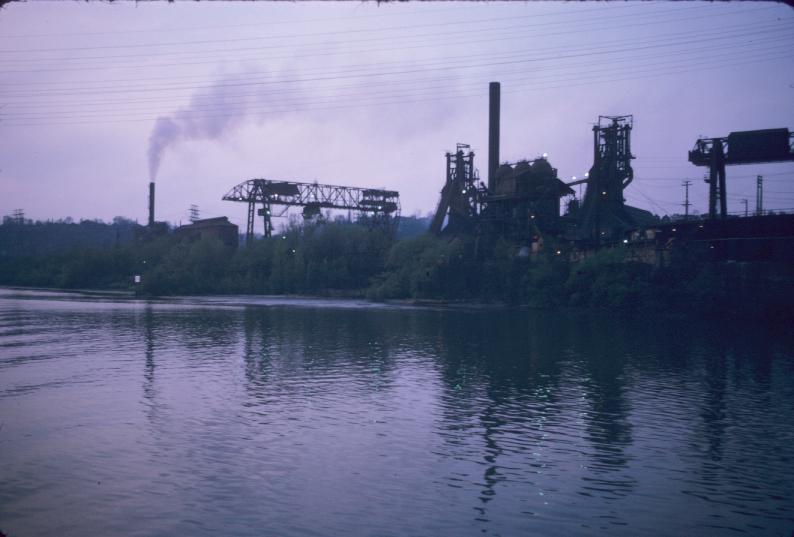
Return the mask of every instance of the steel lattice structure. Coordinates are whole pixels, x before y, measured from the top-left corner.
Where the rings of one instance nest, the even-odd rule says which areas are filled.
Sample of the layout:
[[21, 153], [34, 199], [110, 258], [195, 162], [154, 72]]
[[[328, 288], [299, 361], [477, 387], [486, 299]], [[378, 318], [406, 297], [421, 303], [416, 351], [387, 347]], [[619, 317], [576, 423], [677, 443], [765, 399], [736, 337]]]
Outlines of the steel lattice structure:
[[312, 183], [290, 182], [256, 178], [238, 184], [223, 196], [222, 200], [248, 203], [248, 213], [246, 235], [246, 244], [252, 243], [256, 208], [256, 204], [262, 204], [257, 214], [263, 217], [265, 236], [269, 237], [272, 232], [272, 207], [279, 206], [284, 208], [277, 216], [282, 216], [290, 207], [297, 206], [303, 207], [303, 216], [308, 217], [320, 214], [321, 209], [347, 209], [371, 216], [370, 222], [380, 225], [393, 225], [398, 219], [400, 210], [399, 195], [397, 191], [378, 189], [350, 187]]
[[599, 116], [598, 124], [593, 127], [594, 139], [594, 161], [586, 180], [587, 187], [582, 205], [582, 214], [580, 228], [581, 238], [599, 242], [604, 239], [610, 239], [636, 224], [627, 212], [623, 192], [632, 181], [634, 176], [631, 161], [634, 157], [631, 152], [630, 136], [633, 126], [633, 115], [626, 116]]
[[481, 211], [483, 201], [487, 195], [487, 191], [482, 184], [478, 184], [479, 178], [478, 172], [474, 167], [474, 154], [471, 150], [465, 155], [464, 150], [470, 149], [470, 145], [458, 143], [455, 154], [446, 153], [446, 180], [441, 192], [441, 197], [429, 229], [431, 233], [436, 234], [441, 232], [445, 217], [448, 223], [445, 229], [456, 232], [460, 232], [472, 226]]
[[689, 152], [689, 161], [697, 166], [707, 166], [711, 170], [706, 181], [709, 185], [709, 218], [727, 218], [726, 179], [726, 165], [732, 165], [794, 161], [794, 133], [785, 128], [760, 130], [732, 132], [727, 137], [703, 138], [697, 140], [694, 149]]

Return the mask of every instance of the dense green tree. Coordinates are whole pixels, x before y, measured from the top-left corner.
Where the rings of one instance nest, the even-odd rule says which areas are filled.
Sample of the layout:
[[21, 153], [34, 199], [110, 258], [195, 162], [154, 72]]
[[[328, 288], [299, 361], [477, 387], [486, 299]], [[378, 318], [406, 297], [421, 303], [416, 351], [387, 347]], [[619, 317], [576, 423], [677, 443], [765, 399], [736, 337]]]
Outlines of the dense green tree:
[[[294, 223], [281, 233], [233, 251], [215, 239], [189, 240], [167, 234], [142, 240], [72, 242], [70, 248], [19, 250], [14, 246], [41, 232], [23, 229], [34, 228], [85, 235], [117, 226], [133, 226], [129, 220], [115, 219], [113, 225], [94, 222], [33, 224], [7, 223], [0, 226], [0, 243], [14, 251], [0, 250], [0, 285], [69, 288], [126, 289], [152, 295], [240, 293], [245, 294], [289, 294], [364, 295], [375, 300], [394, 299], [493, 301], [539, 307], [565, 306], [635, 310], [695, 311], [710, 315], [735, 315], [768, 318], [791, 318], [794, 300], [794, 268], [790, 264], [707, 262], [695, 252], [681, 250], [668, 266], [656, 267], [628, 259], [626, 248], [605, 249], [584, 260], [571, 264], [558, 246], [549, 241], [541, 252], [530, 254], [519, 245], [503, 239], [490, 242], [472, 237], [435, 237], [423, 234], [395, 241], [387, 231], [343, 221]], [[142, 276], [142, 284], [132, 284], [135, 274]]]

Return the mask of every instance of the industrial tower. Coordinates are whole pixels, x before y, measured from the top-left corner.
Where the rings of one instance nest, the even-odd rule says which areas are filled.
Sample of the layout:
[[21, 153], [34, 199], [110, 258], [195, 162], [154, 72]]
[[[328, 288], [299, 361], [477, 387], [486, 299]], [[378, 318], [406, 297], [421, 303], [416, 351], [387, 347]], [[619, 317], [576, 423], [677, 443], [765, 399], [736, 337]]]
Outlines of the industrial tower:
[[630, 163], [634, 157], [631, 153], [630, 136], [633, 125], [633, 116], [599, 116], [598, 124], [593, 127], [594, 139], [594, 163], [588, 174], [586, 191], [581, 210], [580, 238], [598, 243], [612, 239], [635, 225], [634, 220], [626, 209], [623, 191], [633, 180], [633, 170]]
[[482, 186], [477, 184], [479, 178], [478, 173], [474, 166], [474, 155], [468, 144], [457, 144], [455, 154], [446, 153], [446, 177], [436, 212], [430, 226], [431, 233], [438, 234], [441, 230], [447, 216], [446, 230], [454, 233], [471, 231], [476, 221], [485, 192]]

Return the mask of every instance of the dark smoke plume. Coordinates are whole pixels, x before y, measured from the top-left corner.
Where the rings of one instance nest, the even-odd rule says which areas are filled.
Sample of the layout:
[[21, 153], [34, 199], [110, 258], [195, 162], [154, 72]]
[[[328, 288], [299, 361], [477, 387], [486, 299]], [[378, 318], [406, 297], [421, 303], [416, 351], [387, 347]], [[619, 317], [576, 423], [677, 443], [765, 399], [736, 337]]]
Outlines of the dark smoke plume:
[[293, 88], [288, 88], [281, 84], [274, 86], [271, 81], [256, 76], [256, 80], [263, 80], [268, 83], [261, 85], [233, 85], [232, 82], [251, 81], [251, 73], [247, 72], [245, 80], [236, 76], [227, 76], [216, 81], [211, 87], [194, 94], [187, 106], [178, 110], [170, 116], [162, 116], [157, 119], [149, 138], [148, 156], [150, 181], [155, 180], [165, 152], [171, 147], [183, 141], [196, 140], [216, 140], [228, 133], [248, 119], [262, 120], [266, 117], [274, 117], [275, 113], [267, 110], [269, 104], [275, 103], [288, 106], [298, 104], [293, 99], [287, 102], [280, 96], [294, 94]]

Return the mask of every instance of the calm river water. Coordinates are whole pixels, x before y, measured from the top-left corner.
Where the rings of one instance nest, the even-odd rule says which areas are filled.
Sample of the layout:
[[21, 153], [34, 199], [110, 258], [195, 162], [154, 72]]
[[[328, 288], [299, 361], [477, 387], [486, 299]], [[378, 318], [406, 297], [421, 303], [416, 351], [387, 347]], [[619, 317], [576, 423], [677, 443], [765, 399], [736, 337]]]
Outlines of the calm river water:
[[794, 342], [790, 334], [761, 326], [529, 311], [421, 309], [350, 302], [256, 298], [184, 299], [148, 302], [109, 296], [0, 290], [0, 529], [11, 537], [55, 535], [94, 536], [369, 536], [778, 535], [789, 537], [794, 529]]

